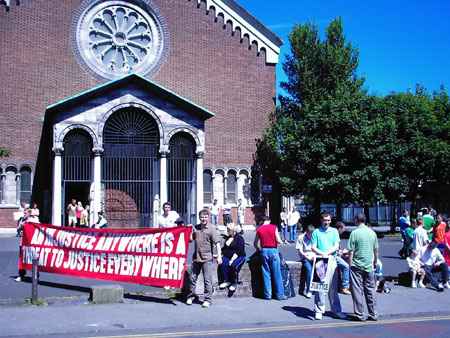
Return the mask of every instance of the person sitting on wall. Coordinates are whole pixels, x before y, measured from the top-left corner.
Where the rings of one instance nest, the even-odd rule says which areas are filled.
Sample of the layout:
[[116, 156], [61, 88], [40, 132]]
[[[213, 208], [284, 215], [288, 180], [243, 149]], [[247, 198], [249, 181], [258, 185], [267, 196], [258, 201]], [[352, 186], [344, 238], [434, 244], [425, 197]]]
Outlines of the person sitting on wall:
[[222, 263], [219, 267], [223, 277], [223, 282], [219, 286], [220, 290], [229, 287], [229, 291], [234, 292], [237, 286], [237, 276], [246, 258], [245, 247], [245, 241], [241, 235], [236, 231], [239, 229], [234, 223], [229, 223], [227, 226], [227, 233], [222, 250]]
[[[341, 247], [341, 244], [336, 256], [336, 260], [337, 266], [339, 270], [341, 278], [341, 293], [347, 295], [351, 295], [350, 288], [350, 267], [348, 263], [349, 253], [347, 249]], [[345, 233], [346, 230], [344, 222], [339, 221], [335, 224], [337, 229], [340, 237]]]
[[96, 223], [94, 224], [94, 228], [96, 228], [100, 229], [108, 227], [108, 224], [107, 220], [102, 211], [99, 211], [98, 214], [98, 219]]
[[[439, 292], [444, 291], [444, 287], [446, 288], [450, 288], [448, 281], [448, 277], [449, 273], [447, 264], [446, 264], [445, 260], [440, 251], [437, 247], [437, 243], [435, 241], [431, 241], [428, 245], [422, 248], [420, 252], [420, 259], [427, 278], [430, 282], [433, 287]], [[436, 277], [435, 273], [440, 273], [440, 279]]]
[[170, 202], [165, 202], [163, 205], [163, 212], [158, 218], [158, 227], [161, 228], [169, 228], [176, 227], [176, 220], [180, 217], [178, 213], [176, 211], [172, 210], [172, 206]]
[[315, 229], [313, 225], [303, 225], [303, 232], [298, 236], [296, 244], [296, 249], [299, 255], [300, 260], [302, 263], [306, 273], [305, 283], [305, 287], [303, 293], [306, 298], [311, 298], [312, 294], [310, 291], [310, 287], [312, 275], [312, 268], [315, 255], [311, 247], [312, 243], [311, 236]]

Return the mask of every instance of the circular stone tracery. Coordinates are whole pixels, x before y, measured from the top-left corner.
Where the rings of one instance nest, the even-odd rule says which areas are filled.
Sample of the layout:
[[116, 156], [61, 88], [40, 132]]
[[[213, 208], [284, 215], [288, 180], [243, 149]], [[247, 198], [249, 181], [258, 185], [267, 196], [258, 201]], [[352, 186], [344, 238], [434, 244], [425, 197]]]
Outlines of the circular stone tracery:
[[77, 28], [77, 44], [82, 57], [89, 67], [101, 76], [111, 79], [119, 77], [132, 72], [144, 75], [156, 66], [162, 53], [163, 44], [161, 27], [154, 14], [147, 11], [131, 3], [123, 1], [109, 1], [95, 4], [87, 9], [81, 16]]

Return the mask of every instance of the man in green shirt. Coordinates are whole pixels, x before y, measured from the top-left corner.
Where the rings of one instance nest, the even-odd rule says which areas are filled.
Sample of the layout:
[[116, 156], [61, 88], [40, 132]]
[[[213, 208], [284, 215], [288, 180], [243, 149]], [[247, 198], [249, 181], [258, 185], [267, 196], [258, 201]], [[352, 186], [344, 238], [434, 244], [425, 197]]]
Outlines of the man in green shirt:
[[422, 219], [423, 221], [423, 225], [424, 229], [428, 232], [428, 235], [431, 242], [433, 235], [433, 228], [435, 224], [435, 220], [433, 216], [430, 213], [429, 209], [427, 208], [423, 208], [423, 215]]
[[355, 217], [355, 222], [358, 227], [351, 233], [348, 243], [348, 249], [350, 253], [350, 262], [351, 270], [350, 274], [351, 290], [355, 314], [357, 319], [362, 321], [366, 319], [363, 317], [364, 306], [363, 301], [366, 300], [368, 311], [368, 315], [367, 319], [376, 321], [378, 316], [376, 311], [375, 286], [374, 269], [377, 263], [378, 249], [378, 242], [376, 233], [365, 224], [366, 219], [364, 214], [360, 213]]

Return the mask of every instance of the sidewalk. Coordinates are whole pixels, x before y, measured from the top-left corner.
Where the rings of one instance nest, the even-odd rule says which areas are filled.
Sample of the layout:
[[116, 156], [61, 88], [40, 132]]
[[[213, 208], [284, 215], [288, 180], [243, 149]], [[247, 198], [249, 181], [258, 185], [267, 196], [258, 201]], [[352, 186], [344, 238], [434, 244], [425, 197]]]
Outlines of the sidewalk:
[[[269, 301], [252, 298], [215, 299], [210, 309], [204, 309], [198, 304], [188, 306], [183, 303], [165, 298], [148, 298], [142, 297], [142, 301], [128, 300], [121, 304], [91, 305], [80, 299], [72, 300], [52, 299], [47, 306], [0, 306], [0, 336], [25, 335], [36, 336], [53, 334], [57, 336], [72, 332], [85, 335], [92, 334], [114, 335], [129, 334], [135, 332], [146, 332], [157, 333], [183, 331], [201, 331], [228, 328], [237, 328], [308, 324], [328, 322], [343, 322], [326, 316], [322, 322], [313, 322], [313, 300], [298, 296], [285, 301]], [[441, 294], [429, 289], [414, 289], [395, 286], [390, 294], [377, 294], [378, 308], [380, 319], [388, 319], [413, 316], [450, 315], [450, 289]], [[352, 313], [351, 296], [340, 296], [344, 312]]]

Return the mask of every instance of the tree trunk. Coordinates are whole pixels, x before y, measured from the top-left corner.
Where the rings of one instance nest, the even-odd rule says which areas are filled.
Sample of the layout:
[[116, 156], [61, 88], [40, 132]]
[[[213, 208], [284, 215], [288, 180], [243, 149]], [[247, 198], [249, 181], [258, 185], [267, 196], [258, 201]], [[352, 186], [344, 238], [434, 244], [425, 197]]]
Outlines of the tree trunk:
[[342, 203], [337, 203], [336, 206], [336, 221], [342, 221]]
[[370, 224], [370, 205], [365, 203], [364, 206], [364, 214], [366, 218], [366, 224]]
[[313, 224], [320, 224], [321, 205], [321, 200], [319, 196], [317, 194], [314, 198], [313, 203], [313, 209], [312, 218]]

